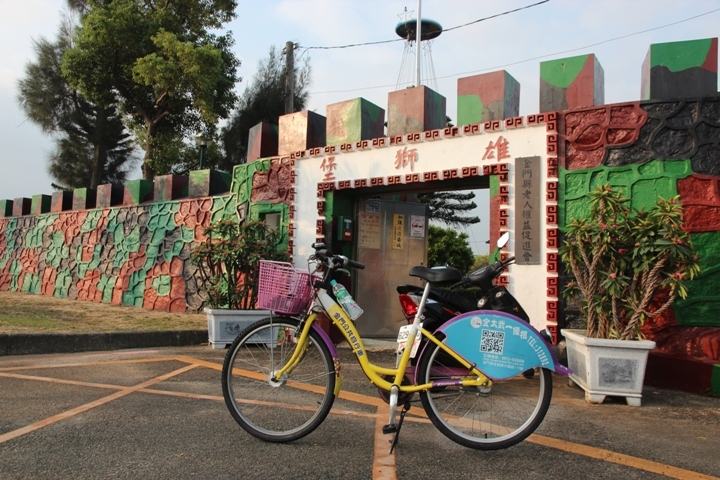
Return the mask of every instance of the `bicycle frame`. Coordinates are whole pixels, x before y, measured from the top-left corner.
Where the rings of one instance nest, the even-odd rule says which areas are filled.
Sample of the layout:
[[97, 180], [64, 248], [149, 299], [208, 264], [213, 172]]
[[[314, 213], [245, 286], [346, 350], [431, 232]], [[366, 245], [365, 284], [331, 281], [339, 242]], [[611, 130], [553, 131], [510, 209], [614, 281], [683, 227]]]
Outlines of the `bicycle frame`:
[[[316, 299], [311, 306], [298, 340], [299, 345], [304, 345], [308, 340], [310, 330], [318, 317], [318, 309], [326, 313], [331, 320], [343, 334], [348, 344], [352, 349], [364, 373], [374, 385], [384, 390], [391, 391], [395, 387], [401, 392], [417, 392], [440, 386], [436, 382], [430, 383], [403, 385], [402, 381], [408, 369], [411, 353], [411, 348], [405, 348], [396, 368], [389, 368], [376, 365], [369, 360], [361, 336], [357, 333], [354, 323], [345, 312], [341, 306], [330, 297], [324, 289], [319, 288]], [[442, 386], [455, 386], [472, 387], [487, 386], [492, 381], [473, 365], [439, 340], [430, 332], [419, 327], [423, 308], [418, 308], [418, 313], [415, 318], [407, 342], [411, 346], [417, 335], [421, 334], [436, 345], [470, 371], [475, 378], [458, 379], [450, 382], [446, 378], [442, 382]], [[290, 373], [301, 359], [305, 348], [297, 348], [292, 356], [284, 366], [275, 372], [275, 377], [279, 378], [285, 373]], [[421, 306], [425, 304], [429, 290], [427, 283]], [[382, 375], [393, 377], [393, 382], [387, 381]]]

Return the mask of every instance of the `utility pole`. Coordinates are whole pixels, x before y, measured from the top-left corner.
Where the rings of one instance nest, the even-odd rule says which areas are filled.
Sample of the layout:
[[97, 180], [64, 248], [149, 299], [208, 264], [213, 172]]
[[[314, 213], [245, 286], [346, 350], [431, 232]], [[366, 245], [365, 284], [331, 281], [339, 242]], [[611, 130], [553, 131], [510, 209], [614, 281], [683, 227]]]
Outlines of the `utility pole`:
[[294, 50], [295, 46], [292, 41], [287, 41], [284, 51], [286, 58], [286, 81], [285, 90], [286, 94], [285, 105], [285, 114], [294, 113], [294, 92], [295, 88], [294, 75]]
[[422, 33], [421, 22], [421, 0], [417, 0], [417, 5], [416, 33], [416, 52], [415, 64], [416, 76], [415, 85], [416, 87], [420, 86], [421, 78], [421, 63], [420, 59], [421, 55], [421, 37]]

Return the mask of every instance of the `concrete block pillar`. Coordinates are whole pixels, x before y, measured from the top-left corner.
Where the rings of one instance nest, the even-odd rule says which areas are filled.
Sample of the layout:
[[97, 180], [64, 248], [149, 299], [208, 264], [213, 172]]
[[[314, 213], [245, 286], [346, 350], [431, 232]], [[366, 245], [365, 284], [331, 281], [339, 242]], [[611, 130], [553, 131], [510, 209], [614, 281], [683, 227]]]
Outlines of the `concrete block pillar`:
[[123, 200], [123, 205], [135, 205], [154, 200], [154, 193], [153, 182], [148, 180], [139, 179], [126, 182], [124, 185]]
[[653, 99], [664, 100], [693, 97], [711, 96], [717, 94], [718, 52], [718, 37], [705, 39], [655, 44], [650, 46], [642, 67], [642, 79], [641, 100], [647, 100]]
[[188, 196], [188, 187], [189, 181], [187, 176], [170, 174], [172, 175], [155, 176], [153, 184], [153, 201], [158, 202], [172, 200]]
[[50, 195], [42, 194], [32, 196], [31, 209], [31, 214], [38, 215], [50, 212], [52, 198]]
[[0, 200], [0, 218], [12, 217], [13, 213], [13, 201], [8, 199], [3, 199], [5, 200]]
[[122, 185], [110, 184], [102, 184], [97, 187], [96, 206], [98, 208], [107, 208], [122, 204], [123, 201], [124, 189]]
[[189, 177], [188, 197], [193, 198], [197, 198], [223, 194], [229, 191], [231, 182], [231, 175], [227, 173], [207, 169], [201, 170], [191, 171]]
[[50, 211], [54, 213], [58, 213], [63, 211], [72, 210], [73, 193], [69, 191], [57, 191], [52, 194]]
[[520, 84], [506, 70], [494, 72], [458, 79], [457, 94], [457, 125], [461, 126], [494, 120], [500, 120], [519, 116]]
[[278, 156], [289, 155], [296, 152], [318, 147], [324, 147], [326, 144], [326, 117], [311, 111], [305, 110], [303, 111], [284, 115], [279, 117], [279, 127]]
[[594, 54], [590, 54], [549, 61], [540, 63], [540, 112], [559, 111], [575, 108], [604, 105], [604, 71]]
[[278, 126], [265, 122], [260, 122], [249, 130], [248, 140], [247, 163], [261, 158], [273, 157], [278, 155]]
[[328, 146], [341, 145], [376, 138], [384, 137], [385, 110], [363, 98], [357, 98], [350, 100], [333, 104], [326, 106], [327, 124], [326, 138]]
[[32, 199], [24, 197], [15, 198], [13, 202], [13, 216], [17, 216], [30, 215], [31, 209]]
[[78, 188], [73, 190], [72, 207], [73, 210], [80, 210], [91, 209], [96, 207], [97, 199], [97, 192], [95, 189], [83, 188]]
[[425, 86], [419, 86], [388, 93], [388, 136], [390, 137], [444, 128], [446, 124], [446, 101], [445, 97]]

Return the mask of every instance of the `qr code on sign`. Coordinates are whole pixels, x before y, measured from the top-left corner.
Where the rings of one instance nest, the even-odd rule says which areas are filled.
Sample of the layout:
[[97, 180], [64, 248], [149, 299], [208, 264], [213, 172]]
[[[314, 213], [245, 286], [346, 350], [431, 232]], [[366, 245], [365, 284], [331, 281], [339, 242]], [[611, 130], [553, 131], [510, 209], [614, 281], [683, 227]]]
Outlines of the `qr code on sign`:
[[504, 347], [504, 332], [500, 331], [483, 330], [481, 340], [480, 351], [489, 353], [498, 354], [502, 354]]

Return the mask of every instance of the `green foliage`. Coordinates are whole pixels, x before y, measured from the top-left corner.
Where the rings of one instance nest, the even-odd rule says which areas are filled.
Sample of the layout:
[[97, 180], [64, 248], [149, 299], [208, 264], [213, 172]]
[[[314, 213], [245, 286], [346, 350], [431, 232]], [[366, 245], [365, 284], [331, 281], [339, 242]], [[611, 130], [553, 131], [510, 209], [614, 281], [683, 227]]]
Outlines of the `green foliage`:
[[475, 260], [471, 249], [468, 243], [468, 235], [465, 233], [459, 233], [453, 229], [445, 229], [430, 224], [428, 232], [428, 265], [432, 267], [444, 265], [456, 268], [464, 274], [470, 272]]
[[575, 275], [575, 281], [569, 283], [564, 293], [566, 298], [580, 298], [582, 310], [587, 319], [587, 336], [595, 338], [637, 339], [641, 337], [640, 327], [646, 319], [660, 314], [671, 306], [676, 297], [687, 298], [687, 281], [693, 279], [701, 270], [688, 233], [683, 230], [683, 212], [677, 196], [669, 199], [658, 198], [658, 203], [648, 211], [631, 209], [628, 205], [629, 200], [606, 184], [591, 192], [591, 211], [588, 218], [574, 221], [568, 226], [564, 244], [560, 249], [560, 255], [569, 273]]
[[49, 156], [49, 173], [56, 183], [55, 187], [63, 189], [92, 188], [104, 183], [123, 183], [135, 160], [132, 155], [132, 142], [123, 125], [121, 117], [114, 105], [103, 106], [90, 102], [78, 91], [70, 87], [61, 72], [61, 62], [63, 54], [70, 46], [74, 26], [70, 18], [64, 18], [54, 43], [42, 38], [34, 42], [36, 61], [27, 63], [24, 77], [18, 83], [18, 101], [30, 120], [55, 137], [56, 149]]
[[73, 37], [73, 46], [65, 52], [61, 70], [72, 86], [100, 105], [120, 104], [122, 112], [129, 116], [132, 130], [145, 133], [141, 137], [145, 152], [143, 167], [144, 179], [152, 179], [156, 171], [154, 150], [156, 137], [162, 128], [187, 136], [199, 131], [213, 131], [219, 118], [227, 118], [236, 101], [234, 90], [239, 62], [231, 52], [233, 41], [230, 32], [220, 36], [211, 33], [235, 17], [236, 0], [199, 1], [195, 0], [88, 0], [79, 3], [85, 9], [80, 26]]
[[204, 289], [208, 295], [211, 308], [254, 309], [257, 302], [260, 260], [289, 261], [288, 253], [279, 249], [282, 239], [280, 234], [259, 221], [247, 221], [239, 225], [230, 220], [214, 223], [205, 229], [206, 240], [198, 246], [192, 254], [191, 261], [199, 267]]
[[[258, 70], [251, 85], [248, 86], [239, 101], [239, 106], [222, 133], [222, 139], [226, 155], [221, 167], [224, 171], [231, 171], [234, 165], [245, 163], [247, 158], [248, 142], [248, 134], [250, 129], [261, 122], [277, 125], [279, 116], [285, 114], [286, 86], [286, 67], [283, 58], [273, 45], [266, 59], [259, 61]], [[307, 56], [301, 69], [295, 68], [295, 85], [293, 103], [295, 111], [304, 110], [308, 97], [307, 89], [311, 80], [311, 70]]]
[[470, 271], [474, 271], [489, 264], [489, 259], [490, 255], [488, 254], [486, 255], [476, 255], [474, 258], [474, 262], [470, 270]]
[[429, 205], [429, 219], [454, 227], [479, 223], [480, 219], [476, 216], [472, 218], [461, 213], [473, 211], [477, 206], [472, 200], [475, 196], [474, 192], [463, 193], [461, 192], [433, 192], [420, 195], [418, 200]]

